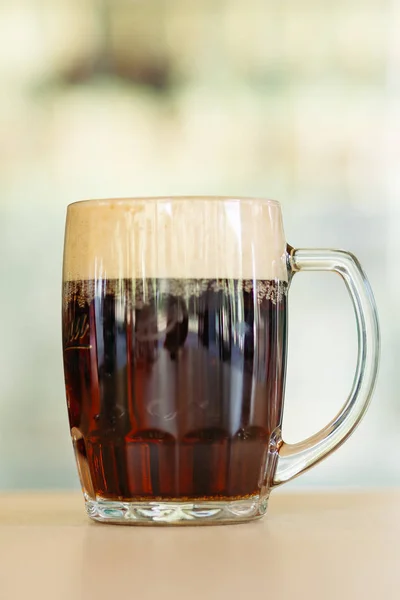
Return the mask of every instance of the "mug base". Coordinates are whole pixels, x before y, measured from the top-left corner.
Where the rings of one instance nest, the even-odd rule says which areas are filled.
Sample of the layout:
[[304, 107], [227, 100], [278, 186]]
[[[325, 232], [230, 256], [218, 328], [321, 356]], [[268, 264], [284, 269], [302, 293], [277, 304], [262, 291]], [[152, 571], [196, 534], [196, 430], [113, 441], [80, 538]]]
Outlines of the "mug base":
[[104, 523], [134, 525], [208, 525], [241, 523], [260, 518], [265, 514], [268, 504], [268, 495], [252, 495], [244, 499], [237, 500], [209, 501], [202, 499], [181, 502], [173, 501], [115, 501], [99, 498], [95, 500], [86, 498], [86, 510], [89, 517], [96, 521]]

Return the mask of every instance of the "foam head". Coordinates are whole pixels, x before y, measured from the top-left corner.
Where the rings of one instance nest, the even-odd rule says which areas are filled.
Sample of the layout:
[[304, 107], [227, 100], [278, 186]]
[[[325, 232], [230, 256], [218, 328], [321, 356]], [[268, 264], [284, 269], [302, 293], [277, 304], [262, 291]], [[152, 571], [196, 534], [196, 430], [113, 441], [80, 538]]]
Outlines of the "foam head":
[[201, 279], [276, 279], [287, 281], [286, 248], [280, 205], [272, 200], [203, 197], [92, 200], [70, 204], [67, 212], [64, 257], [64, 281], [72, 281], [94, 279], [135, 279], [158, 278]]

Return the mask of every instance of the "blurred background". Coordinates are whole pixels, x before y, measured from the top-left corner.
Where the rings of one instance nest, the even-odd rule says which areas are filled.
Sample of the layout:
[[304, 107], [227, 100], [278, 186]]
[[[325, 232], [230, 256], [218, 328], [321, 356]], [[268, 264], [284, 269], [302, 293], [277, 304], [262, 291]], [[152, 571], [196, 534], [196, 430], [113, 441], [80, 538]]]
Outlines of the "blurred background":
[[[328, 460], [287, 486], [388, 486], [400, 484], [400, 406], [398, 402], [400, 326], [396, 308], [400, 284], [396, 263], [400, 242], [400, 4], [395, 0], [199, 0], [3, 0], [0, 4], [0, 272], [1, 311], [0, 376], [0, 489], [79, 488], [68, 427], [62, 371], [60, 312], [62, 250], [66, 204], [92, 197], [185, 194], [251, 195], [275, 198], [282, 202], [287, 239], [294, 246], [338, 247], [354, 251], [367, 271], [376, 296], [382, 328], [381, 372], [371, 408], [356, 434]], [[356, 359], [355, 323], [347, 293], [338, 276], [325, 274], [296, 275], [291, 288], [289, 356], [284, 433], [285, 441], [296, 441], [316, 431], [336, 414], [350, 390]]]

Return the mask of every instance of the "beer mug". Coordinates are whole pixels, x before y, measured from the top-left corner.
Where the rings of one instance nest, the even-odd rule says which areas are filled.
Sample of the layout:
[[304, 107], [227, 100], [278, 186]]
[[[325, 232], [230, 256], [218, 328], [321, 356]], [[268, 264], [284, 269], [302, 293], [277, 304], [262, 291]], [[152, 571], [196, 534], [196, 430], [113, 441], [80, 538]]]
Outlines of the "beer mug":
[[[271, 490], [308, 469], [342, 444], [357, 426], [369, 403], [377, 374], [379, 335], [377, 315], [371, 288], [357, 259], [347, 252], [324, 249], [294, 249], [285, 242], [280, 204], [273, 200], [208, 197], [89, 200], [72, 204], [67, 209], [63, 279], [63, 353], [67, 402], [71, 434], [88, 516], [100, 522], [135, 524], [202, 524], [243, 522], [264, 516]], [[303, 271], [332, 271], [342, 276], [353, 302], [358, 334], [358, 357], [353, 386], [341, 411], [324, 429], [299, 444], [285, 444], [281, 436], [287, 351], [287, 310], [289, 287], [294, 274]]]

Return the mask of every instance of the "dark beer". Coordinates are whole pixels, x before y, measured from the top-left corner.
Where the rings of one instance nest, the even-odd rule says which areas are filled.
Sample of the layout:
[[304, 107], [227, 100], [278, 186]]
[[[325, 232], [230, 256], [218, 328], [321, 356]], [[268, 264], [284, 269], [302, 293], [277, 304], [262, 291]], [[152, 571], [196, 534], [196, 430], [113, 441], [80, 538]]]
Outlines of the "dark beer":
[[63, 349], [69, 419], [82, 483], [88, 496], [114, 500], [231, 499], [257, 494], [264, 483], [268, 445], [271, 434], [281, 423], [286, 351], [286, 282], [259, 280], [100, 279], [63, 282]]

